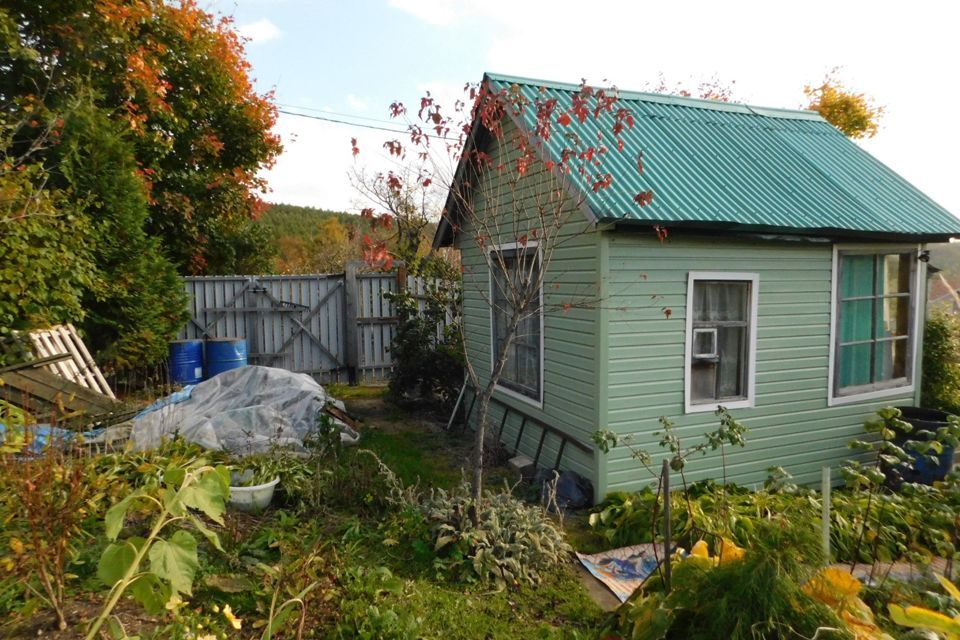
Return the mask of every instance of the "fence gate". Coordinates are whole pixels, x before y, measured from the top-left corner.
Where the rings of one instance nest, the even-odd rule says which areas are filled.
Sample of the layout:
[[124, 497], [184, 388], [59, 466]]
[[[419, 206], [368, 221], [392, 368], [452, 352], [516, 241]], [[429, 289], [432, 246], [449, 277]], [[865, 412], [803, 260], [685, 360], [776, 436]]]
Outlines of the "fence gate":
[[[408, 276], [402, 264], [393, 273], [363, 272], [364, 262], [350, 262], [343, 274], [308, 275], [222, 276], [186, 277], [185, 284], [189, 299], [190, 320], [179, 335], [180, 339], [242, 338], [247, 340], [249, 363], [277, 367], [310, 374], [322, 382], [376, 382], [388, 379], [393, 364], [390, 347], [399, 321], [392, 302], [383, 294], [397, 292], [401, 282], [414, 296], [422, 313], [426, 303], [428, 287], [438, 281]], [[437, 329], [440, 336], [444, 326], [454, 321], [451, 310]]]
[[294, 276], [218, 276], [185, 278], [191, 318], [180, 334], [180, 339], [246, 338], [250, 363], [283, 368], [293, 371], [307, 373], [326, 383], [346, 380], [347, 374], [345, 318], [346, 310], [344, 275], [298, 275]]

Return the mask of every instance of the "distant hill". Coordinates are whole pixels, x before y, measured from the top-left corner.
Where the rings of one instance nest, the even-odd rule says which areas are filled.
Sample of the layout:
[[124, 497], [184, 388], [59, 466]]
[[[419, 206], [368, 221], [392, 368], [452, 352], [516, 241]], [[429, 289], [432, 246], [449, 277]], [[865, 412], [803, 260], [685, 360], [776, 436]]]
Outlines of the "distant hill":
[[318, 223], [335, 216], [344, 225], [351, 224], [364, 229], [367, 223], [358, 215], [303, 206], [279, 203], [275, 204], [271, 203], [258, 220], [258, 224], [263, 227], [274, 241], [283, 236], [293, 236], [311, 238], [316, 234]]

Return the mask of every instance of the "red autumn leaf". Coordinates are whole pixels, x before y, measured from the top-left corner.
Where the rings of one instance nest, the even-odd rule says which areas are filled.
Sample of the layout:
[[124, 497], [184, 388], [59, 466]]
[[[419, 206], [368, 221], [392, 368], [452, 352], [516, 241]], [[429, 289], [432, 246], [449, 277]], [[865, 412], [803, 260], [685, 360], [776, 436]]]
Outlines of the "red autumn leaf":
[[351, 146], [352, 154], [354, 157], [358, 155], [360, 151], [357, 144], [357, 139], [355, 138], [351, 138]]
[[593, 183], [592, 188], [595, 193], [607, 188], [611, 185], [613, 179], [611, 173], [607, 173], [598, 176], [596, 181]]
[[663, 306], [662, 311], [666, 318], [669, 320], [672, 315], [672, 311], [673, 310], [668, 307], [664, 307]]
[[562, 113], [558, 118], [558, 123], [563, 126], [568, 126], [572, 123], [571, 117], [566, 113]]
[[653, 197], [653, 192], [648, 190], [648, 191], [638, 193], [634, 196], [634, 200], [639, 206], [643, 207], [648, 205], [652, 203]]
[[562, 306], [562, 310], [565, 315], [572, 307], [572, 304], [568, 302], [564, 302]]
[[518, 238], [518, 242], [522, 247], [526, 247], [528, 243], [528, 237], [526, 233]]
[[432, 183], [432, 179], [428, 178], [427, 178], [422, 181], [422, 186], [425, 188], [429, 187]]

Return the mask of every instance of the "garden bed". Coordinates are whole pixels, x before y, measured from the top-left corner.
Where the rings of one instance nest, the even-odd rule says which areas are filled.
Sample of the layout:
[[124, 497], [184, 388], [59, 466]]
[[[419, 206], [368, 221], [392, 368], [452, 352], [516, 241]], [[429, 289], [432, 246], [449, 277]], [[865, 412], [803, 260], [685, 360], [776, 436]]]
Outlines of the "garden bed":
[[[326, 479], [319, 488], [293, 468], [285, 470], [274, 505], [261, 514], [223, 513], [221, 525], [204, 517], [205, 526], [219, 537], [221, 552], [198, 534], [197, 561], [191, 592], [181, 594], [182, 601], [149, 612], [125, 594], [112, 612], [117, 629], [146, 638], [261, 638], [270, 619], [275, 622], [274, 638], [446, 638], [590, 637], [602, 623], [603, 612], [591, 601], [569, 561], [540, 569], [535, 580], [519, 579], [498, 585], [464, 570], [453, 555], [436, 552], [427, 543], [429, 532], [413, 513], [388, 505], [385, 493], [391, 491], [378, 475], [375, 459], [354, 448], [340, 451], [338, 464], [319, 471]], [[103, 519], [108, 507], [156, 479], [160, 471], [197, 461], [213, 465], [230, 462], [225, 455], [204, 452], [186, 443], [172, 443], [159, 452], [56, 459], [62, 469], [79, 468], [91, 489], [83, 494], [88, 513], [77, 521], [67, 565], [63, 606], [68, 628], [57, 632], [56, 619], [22, 556], [11, 549], [30, 542], [21, 533], [32, 523], [20, 521], [0, 534], [8, 570], [0, 586], [0, 617], [9, 621], [0, 630], [5, 638], [83, 638], [85, 626], [101, 612], [109, 590], [98, 577], [98, 563], [108, 543]], [[345, 393], [349, 411], [363, 420], [362, 444], [387, 465], [405, 487], [418, 482], [426, 497], [431, 489], [448, 491], [453, 501], [470, 445], [464, 438], [447, 434], [438, 422], [410, 415], [386, 402], [379, 390], [360, 389]], [[120, 542], [145, 535], [153, 519], [148, 502], [129, 508], [117, 536]], [[17, 491], [16, 463], [7, 456], [1, 482], [5, 491]], [[490, 487], [508, 474], [507, 469], [491, 471]], [[32, 581], [38, 593], [25, 592], [17, 577]], [[299, 604], [278, 609], [299, 597], [305, 603], [302, 629]], [[62, 492], [71, 493], [55, 476], [45, 479]], [[242, 621], [240, 629], [232, 627], [234, 617]]]

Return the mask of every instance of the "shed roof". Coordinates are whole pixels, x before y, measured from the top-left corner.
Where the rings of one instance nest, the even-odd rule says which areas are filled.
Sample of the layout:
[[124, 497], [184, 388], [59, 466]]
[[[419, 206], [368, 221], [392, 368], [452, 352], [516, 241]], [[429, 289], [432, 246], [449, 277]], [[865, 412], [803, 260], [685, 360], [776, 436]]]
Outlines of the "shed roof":
[[[594, 192], [580, 176], [572, 176], [575, 184], [583, 193], [588, 207], [599, 223], [658, 224], [711, 229], [853, 236], [943, 239], [960, 234], [960, 220], [834, 128], [816, 112], [769, 108], [667, 95], [620, 91], [617, 107], [627, 107], [634, 115], [634, 127], [623, 131], [624, 151], [608, 155], [604, 169], [613, 175], [612, 187]], [[557, 98], [560, 109], [567, 109], [580, 86], [487, 73], [484, 78], [494, 92], [504, 89], [519, 91], [530, 101]], [[582, 124], [574, 117], [568, 129], [582, 139], [595, 139], [601, 126], [607, 134], [611, 123], [588, 118]], [[555, 160], [568, 143], [563, 135], [554, 135], [542, 144]], [[525, 109], [518, 123], [531, 130], [537, 120], [533, 109]], [[640, 208], [633, 196], [648, 189], [655, 193], [652, 203]], [[644, 173], [636, 171], [636, 157], [643, 151]]]

